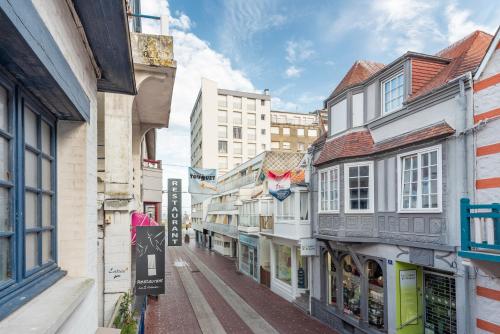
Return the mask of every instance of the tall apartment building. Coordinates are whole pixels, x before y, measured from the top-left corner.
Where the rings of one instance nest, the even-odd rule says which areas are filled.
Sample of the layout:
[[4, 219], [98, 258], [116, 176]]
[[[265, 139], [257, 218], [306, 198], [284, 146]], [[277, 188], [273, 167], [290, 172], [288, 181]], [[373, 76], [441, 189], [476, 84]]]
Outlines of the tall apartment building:
[[200, 168], [217, 168], [219, 176], [244, 162], [265, 151], [270, 149], [271, 138], [270, 133], [270, 108], [271, 98], [268, 92], [259, 94], [219, 89], [214, 81], [202, 78], [201, 88], [197, 99], [190, 117], [191, 127], [191, 165]]
[[316, 112], [308, 113], [300, 113], [277, 111], [271, 111], [271, 150], [275, 151], [296, 152], [306, 152], [308, 147], [317, 139], [320, 134], [320, 122], [318, 114]]

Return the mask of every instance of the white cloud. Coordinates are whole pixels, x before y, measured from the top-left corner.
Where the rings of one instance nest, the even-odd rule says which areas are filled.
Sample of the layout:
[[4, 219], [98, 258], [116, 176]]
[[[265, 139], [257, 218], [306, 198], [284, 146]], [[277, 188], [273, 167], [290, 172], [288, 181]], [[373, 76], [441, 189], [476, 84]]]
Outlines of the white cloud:
[[227, 54], [237, 61], [240, 61], [242, 52], [249, 48], [254, 48], [253, 41], [254, 35], [282, 26], [287, 20], [286, 16], [280, 13], [280, 8], [277, 1], [273, 0], [254, 0], [250, 1], [230, 1], [224, 2], [222, 11], [219, 16], [222, 21], [219, 32], [219, 36], [223, 50]]
[[452, 43], [457, 41], [476, 30], [481, 30], [487, 32], [494, 33], [495, 27], [489, 27], [475, 23], [470, 19], [471, 13], [469, 10], [464, 9], [460, 9], [455, 2], [453, 2], [446, 6], [445, 15], [448, 22], [447, 26], [448, 30], [448, 34], [447, 38], [449, 43]]
[[312, 56], [313, 56], [315, 52], [312, 48], [312, 42], [308, 40], [294, 41], [296, 40], [289, 40], [286, 44], [286, 60], [290, 63], [295, 63], [307, 60]]
[[298, 105], [295, 103], [289, 101], [285, 101], [280, 98], [281, 97], [276, 96], [272, 96], [272, 110], [289, 111], [294, 112], [298, 110]]
[[[178, 177], [183, 179], [185, 191], [187, 191], [187, 168], [190, 164], [190, 124], [189, 117], [199, 91], [202, 77], [218, 81], [220, 87], [237, 90], [250, 91], [255, 91], [254, 85], [243, 72], [238, 70], [233, 67], [230, 60], [212, 49], [209, 44], [189, 31], [192, 26], [192, 22], [189, 17], [182, 13], [171, 14], [167, 5], [164, 9], [160, 5], [164, 1], [143, 1], [142, 4], [148, 4], [148, 14], [157, 15], [164, 11], [170, 15], [169, 25], [174, 43], [174, 57], [177, 62], [177, 69], [172, 102], [169, 128], [159, 130], [157, 140], [157, 158], [162, 160], [164, 171], [164, 186], [166, 190], [167, 178]], [[154, 25], [143, 26], [145, 33], [158, 33], [158, 27]], [[184, 211], [188, 208], [190, 201], [189, 195], [184, 193]]]
[[285, 76], [289, 78], [295, 78], [300, 77], [300, 75], [302, 71], [302, 69], [298, 68], [293, 65], [287, 68], [285, 72]]

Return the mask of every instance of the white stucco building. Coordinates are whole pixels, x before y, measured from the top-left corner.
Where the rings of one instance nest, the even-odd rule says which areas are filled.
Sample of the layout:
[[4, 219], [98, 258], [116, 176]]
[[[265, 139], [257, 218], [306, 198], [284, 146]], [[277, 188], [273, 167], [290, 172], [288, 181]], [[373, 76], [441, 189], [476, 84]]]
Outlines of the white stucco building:
[[95, 333], [98, 327], [97, 206], [97, 137], [98, 91], [131, 94], [136, 93], [125, 2], [91, 1], [0, 1], [0, 28], [3, 37], [0, 43], [0, 290], [0, 333]]
[[218, 88], [217, 83], [204, 77], [201, 82], [201, 88], [190, 117], [191, 127], [191, 166], [201, 168], [217, 168], [219, 176], [259, 154], [270, 149], [270, 110], [271, 98], [268, 93], [259, 94], [235, 91]]

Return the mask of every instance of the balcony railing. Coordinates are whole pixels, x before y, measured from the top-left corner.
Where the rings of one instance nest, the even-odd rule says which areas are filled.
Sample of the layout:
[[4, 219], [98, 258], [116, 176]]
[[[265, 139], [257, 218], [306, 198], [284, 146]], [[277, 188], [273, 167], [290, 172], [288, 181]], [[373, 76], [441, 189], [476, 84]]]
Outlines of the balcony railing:
[[259, 227], [259, 215], [240, 215], [240, 218], [239, 225], [245, 227]]
[[208, 212], [219, 211], [230, 211], [237, 210], [236, 204], [235, 206], [236, 201], [230, 201], [232, 202], [214, 203], [210, 203], [208, 206]]
[[470, 204], [470, 199], [464, 198], [461, 202], [461, 251], [459, 251], [459, 255], [466, 258], [489, 261], [500, 262], [500, 203], [486, 204]]
[[220, 224], [216, 223], [206, 222], [204, 227], [208, 230], [221, 234], [234, 238], [238, 238], [238, 231], [237, 226], [233, 225], [225, 224]]
[[226, 192], [226, 191], [238, 188], [252, 183], [255, 182], [256, 176], [256, 172], [254, 172], [249, 174], [231, 181], [223, 182], [225, 183], [219, 183], [217, 186], [220, 194], [221, 193]]

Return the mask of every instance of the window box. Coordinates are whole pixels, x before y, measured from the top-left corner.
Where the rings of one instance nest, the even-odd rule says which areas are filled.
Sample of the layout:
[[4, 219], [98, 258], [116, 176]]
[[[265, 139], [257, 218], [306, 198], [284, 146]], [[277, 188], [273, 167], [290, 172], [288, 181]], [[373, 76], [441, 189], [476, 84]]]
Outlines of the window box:
[[374, 213], [374, 188], [373, 161], [368, 162], [350, 163], [344, 165], [344, 183], [345, 213]]
[[415, 213], [419, 212], [438, 213], [442, 212], [442, 160], [441, 145], [431, 147], [398, 155], [397, 165], [398, 173], [398, 212], [405, 213]]

